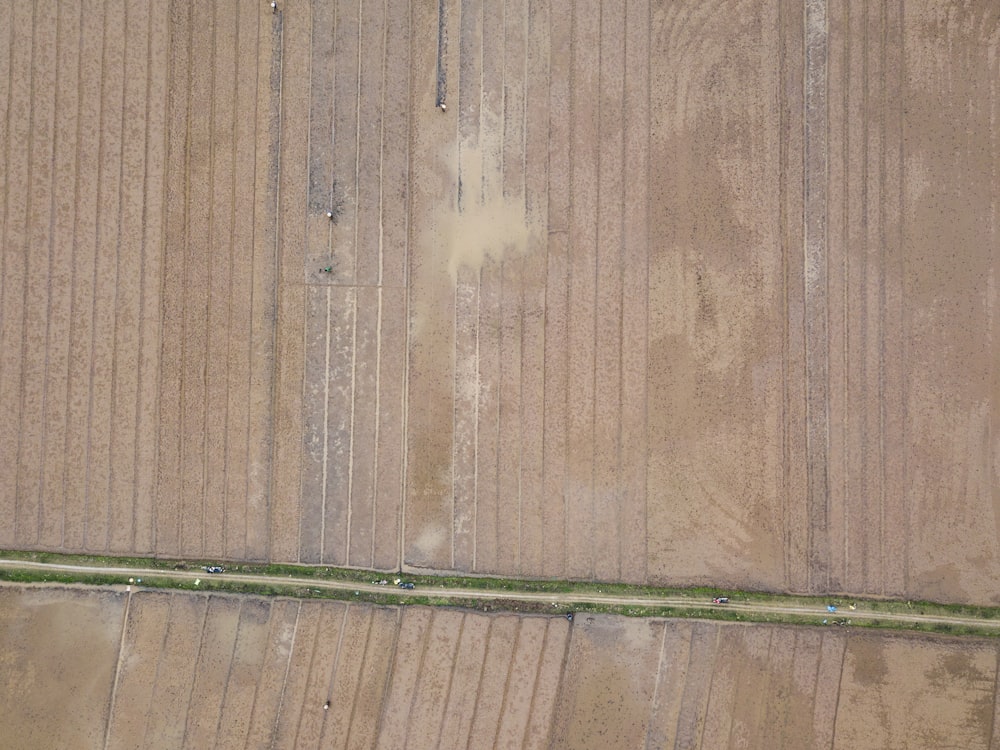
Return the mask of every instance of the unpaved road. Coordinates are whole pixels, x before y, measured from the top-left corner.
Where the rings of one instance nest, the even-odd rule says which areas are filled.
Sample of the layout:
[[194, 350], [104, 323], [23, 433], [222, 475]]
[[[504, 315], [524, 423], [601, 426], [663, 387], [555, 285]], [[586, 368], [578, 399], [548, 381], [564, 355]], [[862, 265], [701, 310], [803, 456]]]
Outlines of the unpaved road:
[[[225, 573], [218, 577], [226, 580], [265, 585], [300, 585], [307, 588], [362, 591], [374, 593], [391, 593], [402, 597], [433, 594], [438, 597], [473, 600], [481, 599], [504, 600], [515, 602], [549, 602], [562, 605], [581, 604], [600, 604], [627, 607], [668, 607], [680, 609], [703, 609], [707, 606], [716, 606], [756, 615], [814, 616], [826, 619], [855, 618], [895, 623], [945, 624], [1000, 629], [1000, 620], [962, 616], [889, 613], [866, 611], [863, 604], [857, 610], [839, 609], [832, 617], [824, 605], [812, 606], [754, 602], [750, 603], [731, 602], [724, 605], [712, 605], [705, 601], [679, 597], [631, 596], [585, 592], [560, 593], [486, 589], [452, 588], [425, 585], [409, 590], [369, 583], [334, 580], [232, 573]], [[212, 576], [201, 570], [174, 570], [76, 565], [0, 559], [0, 569], [25, 569], [123, 576], [123, 585], [130, 578], [152, 577], [177, 581], [208, 579]]]

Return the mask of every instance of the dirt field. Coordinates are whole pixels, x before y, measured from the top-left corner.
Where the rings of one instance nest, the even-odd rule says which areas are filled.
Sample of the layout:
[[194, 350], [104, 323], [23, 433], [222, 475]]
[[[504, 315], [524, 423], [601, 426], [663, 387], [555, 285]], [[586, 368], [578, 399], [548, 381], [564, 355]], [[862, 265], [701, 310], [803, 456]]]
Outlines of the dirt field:
[[122, 624], [127, 598], [122, 592], [31, 587], [0, 586], [0, 724], [4, 733], [1, 743], [8, 747], [37, 748], [75, 747], [102, 748], [122, 634]]
[[800, 628], [577, 615], [572, 624], [562, 617], [489, 615], [445, 609], [394, 608], [174, 592], [109, 592], [0, 586], [0, 652], [5, 666], [0, 687], [0, 715], [9, 740], [21, 748], [77, 747], [124, 748], [368, 747], [372, 748], [533, 747], [823, 747], [842, 748], [935, 747], [990, 748], [995, 741], [997, 646], [989, 640], [891, 636], [837, 628]]
[[335, 2], [228, 0], [205, 4], [104, 0], [19, 2], [0, 0], [0, 276], [0, 516], [0, 547], [407, 567], [549, 577], [691, 583], [1000, 602], [1000, 454], [996, 444], [998, 223], [1000, 10], [989, 0], [872, 3], [862, 0], [620, 2], [339, 0]]

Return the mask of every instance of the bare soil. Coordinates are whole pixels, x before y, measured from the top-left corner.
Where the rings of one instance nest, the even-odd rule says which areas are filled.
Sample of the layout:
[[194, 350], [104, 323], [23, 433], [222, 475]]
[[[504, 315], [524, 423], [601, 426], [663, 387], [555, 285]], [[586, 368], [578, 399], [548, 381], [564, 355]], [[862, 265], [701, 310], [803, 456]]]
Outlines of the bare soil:
[[127, 597], [120, 592], [105, 592], [0, 586], [0, 725], [4, 730], [3, 744], [17, 748], [103, 747], [104, 733], [113, 699], [113, 688]]
[[1, 547], [442, 570], [508, 575], [841, 592], [1000, 603], [1000, 472], [996, 450], [998, 205], [1000, 12], [995, 2], [772, 0], [729, 4], [526, 0], [375, 3], [235, 0], [0, 4], [0, 414]]
[[751, 625], [577, 614], [576, 618], [489, 614], [444, 608], [392, 607], [179, 592], [81, 590], [50, 586], [4, 586], [0, 588], [0, 651], [3, 655], [0, 713], [9, 741], [21, 748], [327, 747], [332, 748], [575, 747], [827, 747], [840, 748], [937, 747], [990, 748], [995, 741], [997, 649], [992, 640], [874, 633], [841, 628]]

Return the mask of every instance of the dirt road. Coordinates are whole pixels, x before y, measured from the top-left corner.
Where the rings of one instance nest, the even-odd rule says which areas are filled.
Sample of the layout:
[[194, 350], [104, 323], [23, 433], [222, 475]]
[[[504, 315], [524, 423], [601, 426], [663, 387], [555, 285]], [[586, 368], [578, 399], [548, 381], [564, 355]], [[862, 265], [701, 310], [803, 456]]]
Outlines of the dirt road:
[[[705, 608], [708, 602], [687, 597], [659, 597], [647, 595], [623, 595], [583, 592], [560, 593], [489, 589], [434, 587], [423, 586], [408, 590], [371, 583], [248, 574], [223, 573], [224, 580], [265, 585], [298, 585], [314, 589], [363, 591], [371, 593], [390, 593], [404, 597], [433, 595], [437, 597], [462, 600], [488, 599], [515, 602], [549, 602], [554, 605], [593, 604], [627, 607], [667, 607], [692, 610]], [[191, 571], [59, 564], [6, 559], [0, 559], [0, 569], [23, 569], [107, 575], [122, 575], [123, 579], [148, 577], [183, 582], [210, 576], [200, 569]], [[838, 615], [898, 624], [915, 623], [930, 625], [943, 624], [1000, 630], [1000, 620], [961, 616], [890, 613], [865, 611], [863, 603], [858, 610], [838, 611]], [[753, 615], [766, 615], [799, 617], [808, 616], [831, 619], [825, 605], [812, 606], [754, 602], [750, 603], [732, 602], [717, 606]]]

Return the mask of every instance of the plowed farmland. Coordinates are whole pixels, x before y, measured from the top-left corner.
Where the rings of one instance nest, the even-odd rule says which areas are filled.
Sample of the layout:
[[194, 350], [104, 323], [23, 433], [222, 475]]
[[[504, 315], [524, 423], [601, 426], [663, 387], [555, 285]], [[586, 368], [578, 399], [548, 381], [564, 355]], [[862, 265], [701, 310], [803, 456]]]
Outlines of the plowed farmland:
[[519, 576], [719, 585], [995, 602], [1000, 563], [996, 268], [1000, 195], [1000, 8], [992, 0], [887, 2], [856, 0], [625, 1], [317, 0], [187, 2], [0, 0], [0, 517], [0, 547], [464, 571]]
[[937, 747], [990, 748], [995, 741], [997, 646], [989, 639], [888, 636], [836, 628], [804, 628], [577, 615], [571, 623], [563, 617], [491, 615], [457, 610], [310, 602], [224, 595], [2, 586], [0, 594], [0, 648], [4, 666], [0, 690], [0, 715], [9, 744], [18, 747], [172, 748], [343, 747], [371, 748], [544, 747], [827, 747], [838, 748]]

